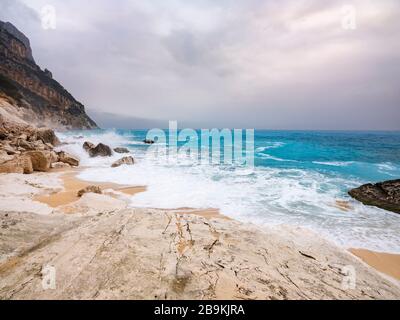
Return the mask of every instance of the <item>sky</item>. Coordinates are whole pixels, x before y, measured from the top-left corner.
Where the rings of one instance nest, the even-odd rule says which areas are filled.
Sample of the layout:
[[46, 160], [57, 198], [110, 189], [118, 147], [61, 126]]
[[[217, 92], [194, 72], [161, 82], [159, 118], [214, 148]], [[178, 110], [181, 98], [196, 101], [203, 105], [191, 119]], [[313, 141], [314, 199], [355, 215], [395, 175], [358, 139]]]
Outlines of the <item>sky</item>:
[[[375, 130], [400, 130], [400, 0], [386, 0], [323, 1], [317, 0], [221, 0], [217, 1], [207, 0], [119, 0], [0, 0], [0, 20], [11, 22], [30, 38], [35, 60], [43, 69], [48, 68], [56, 79], [81, 102], [95, 119], [110, 126], [129, 126], [129, 118], [137, 125], [137, 118], [160, 121], [177, 120], [180, 125], [201, 128], [221, 127], [278, 129]], [[56, 26], [51, 29], [43, 18], [44, 10], [50, 5], [55, 10]]]

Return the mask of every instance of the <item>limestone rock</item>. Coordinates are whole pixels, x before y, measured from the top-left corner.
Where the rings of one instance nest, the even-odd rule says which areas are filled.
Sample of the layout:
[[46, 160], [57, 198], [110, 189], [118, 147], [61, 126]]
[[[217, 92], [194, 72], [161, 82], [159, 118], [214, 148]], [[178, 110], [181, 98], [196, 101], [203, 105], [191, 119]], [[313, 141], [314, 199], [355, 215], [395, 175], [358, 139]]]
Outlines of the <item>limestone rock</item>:
[[37, 137], [37, 139], [42, 141], [44, 144], [49, 143], [53, 146], [56, 146], [60, 144], [60, 142], [54, 131], [50, 129], [45, 128], [43, 129], [38, 129], [36, 133]]
[[33, 165], [30, 157], [25, 155], [21, 155], [23, 156], [16, 156], [12, 159], [3, 163], [0, 164], [0, 173], [12, 173], [29, 174], [33, 172]]
[[133, 165], [134, 163], [134, 158], [130, 156], [126, 156], [128, 157], [124, 157], [118, 160], [111, 165], [111, 167], [118, 167], [122, 165]]
[[68, 168], [72, 167], [67, 163], [61, 162], [55, 162], [51, 164], [51, 168], [56, 169]]
[[50, 160], [48, 154], [47, 154], [43, 151], [36, 150], [34, 151], [29, 151], [23, 154], [30, 157], [32, 164], [33, 170], [36, 171], [46, 172], [49, 171], [50, 167]]
[[76, 157], [63, 151], [61, 151], [57, 153], [58, 157], [58, 161], [61, 162], [66, 163], [72, 166], [79, 166], [79, 159]]
[[11, 155], [8, 155], [6, 151], [2, 150], [0, 150], [0, 164], [11, 160], [15, 157]]
[[101, 194], [102, 192], [100, 188], [100, 187], [92, 185], [88, 186], [83, 189], [79, 190], [77, 194], [79, 196], [77, 197], [82, 197], [83, 194], [88, 193], [94, 193]]
[[[13, 115], [21, 120], [28, 119], [30, 124], [55, 128], [80, 129], [86, 129], [97, 128], [96, 123], [86, 114], [84, 106], [78, 101], [59, 83], [52, 77], [50, 71], [44, 71], [35, 63], [28, 38], [21, 33], [17, 28], [10, 23], [0, 21], [0, 83], [1, 91], [8, 97], [10, 101], [15, 101]], [[52, 137], [47, 135], [48, 130], [45, 134], [45, 139]]]

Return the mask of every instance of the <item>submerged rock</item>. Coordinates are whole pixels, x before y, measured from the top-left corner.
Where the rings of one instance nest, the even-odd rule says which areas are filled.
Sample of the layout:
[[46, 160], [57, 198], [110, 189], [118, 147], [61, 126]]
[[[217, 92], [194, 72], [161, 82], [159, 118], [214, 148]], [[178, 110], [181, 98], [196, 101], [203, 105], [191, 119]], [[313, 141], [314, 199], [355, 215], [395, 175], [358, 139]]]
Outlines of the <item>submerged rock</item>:
[[91, 186], [88, 186], [83, 189], [79, 190], [77, 194], [79, 196], [77, 197], [81, 197], [86, 193], [94, 193], [101, 194], [102, 192], [100, 188], [100, 187], [93, 185], [89, 185]]
[[88, 152], [90, 152], [88, 151], [92, 149], [96, 146], [92, 143], [87, 141], [85, 143], [84, 141], [83, 148], [84, 150]]
[[349, 195], [359, 201], [366, 205], [374, 206], [390, 211], [397, 213], [400, 213], [400, 179], [394, 180], [382, 182], [374, 184], [367, 184], [351, 190], [349, 191]]
[[155, 142], [155, 141], [150, 139], [146, 139], [142, 141], [146, 144], [154, 144]]
[[103, 157], [112, 155], [112, 151], [110, 147], [102, 143], [100, 143], [96, 146], [92, 143], [88, 141], [85, 141], [83, 145], [83, 149], [88, 152], [91, 157], [103, 156]]
[[134, 158], [130, 156], [126, 156], [128, 157], [124, 157], [118, 160], [111, 165], [111, 167], [118, 167], [122, 165], [133, 165], [134, 163]]
[[103, 156], [103, 157], [112, 155], [112, 152], [110, 147], [102, 143], [99, 143], [96, 147], [89, 149], [89, 155], [92, 157]]
[[112, 149], [115, 151], [113, 152], [120, 153], [127, 153], [131, 152], [126, 148], [119, 147]]

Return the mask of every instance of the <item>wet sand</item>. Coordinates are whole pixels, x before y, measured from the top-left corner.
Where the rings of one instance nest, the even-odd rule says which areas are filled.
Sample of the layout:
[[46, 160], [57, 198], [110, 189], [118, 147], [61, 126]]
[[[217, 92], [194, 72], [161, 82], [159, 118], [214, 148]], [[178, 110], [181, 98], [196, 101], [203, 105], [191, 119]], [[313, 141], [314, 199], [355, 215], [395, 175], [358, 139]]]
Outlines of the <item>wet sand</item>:
[[356, 256], [372, 267], [379, 271], [396, 279], [400, 280], [400, 254], [392, 254], [372, 251], [364, 249], [355, 249], [353, 248], [348, 250]]
[[138, 193], [146, 191], [146, 186], [133, 186], [121, 185], [113, 183], [102, 183], [86, 181], [80, 180], [77, 176], [80, 170], [76, 169], [64, 170], [60, 178], [63, 180], [64, 190], [60, 192], [53, 193], [49, 195], [42, 195], [34, 197], [34, 200], [44, 203], [48, 205], [53, 208], [70, 204], [80, 199], [77, 195], [78, 191], [90, 185], [95, 185], [100, 187], [102, 191], [109, 189], [126, 194], [132, 196]]

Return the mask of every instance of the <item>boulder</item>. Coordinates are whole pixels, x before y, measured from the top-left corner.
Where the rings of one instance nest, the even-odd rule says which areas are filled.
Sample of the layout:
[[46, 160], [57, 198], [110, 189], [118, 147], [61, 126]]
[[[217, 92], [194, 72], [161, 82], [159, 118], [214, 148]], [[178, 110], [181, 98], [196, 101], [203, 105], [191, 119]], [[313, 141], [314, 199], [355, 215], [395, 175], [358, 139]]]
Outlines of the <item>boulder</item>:
[[45, 150], [46, 148], [45, 144], [41, 141], [43, 140], [38, 140], [32, 143], [34, 148], [34, 149], [39, 150]]
[[124, 157], [118, 160], [111, 165], [111, 167], [118, 167], [122, 165], [133, 165], [134, 163], [134, 158], [130, 156], [126, 156], [128, 157]]
[[400, 179], [394, 180], [382, 182], [374, 184], [366, 184], [354, 189], [350, 190], [349, 193], [350, 196], [366, 205], [374, 206], [390, 211], [397, 213], [400, 213]]
[[51, 168], [56, 169], [70, 168], [71, 167], [68, 163], [60, 162], [55, 162], [51, 164]]
[[44, 143], [49, 143], [54, 146], [56, 146], [60, 144], [60, 140], [57, 137], [53, 130], [44, 128], [45, 129], [38, 129], [36, 133], [37, 139], [40, 140]]
[[3, 144], [2, 149], [3, 150], [9, 154], [9, 155], [13, 155], [18, 153], [18, 151], [7, 143], [5, 144]]
[[0, 164], [11, 160], [15, 157], [12, 155], [7, 154], [7, 152], [3, 150], [0, 150]]
[[59, 162], [59, 157], [55, 151], [51, 151], [48, 150], [44, 151], [44, 152], [46, 156], [50, 162], [50, 164], [55, 162]]
[[33, 165], [30, 157], [25, 155], [21, 155], [23, 156], [15, 156], [13, 159], [0, 164], [0, 173], [12, 173], [29, 174], [33, 172]]
[[115, 151], [113, 152], [120, 153], [129, 153], [130, 151], [126, 148], [121, 147], [118, 147], [113, 149]]
[[83, 189], [79, 190], [77, 194], [79, 196], [77, 197], [81, 197], [86, 193], [94, 193], [101, 194], [102, 192], [100, 188], [100, 187], [93, 185], [89, 185], [91, 186], [88, 186]]
[[59, 163], [60, 162], [66, 163], [72, 166], [79, 166], [79, 159], [76, 157], [63, 151], [61, 151], [57, 153]]
[[83, 148], [84, 150], [88, 152], [90, 152], [88, 151], [92, 149], [96, 146], [92, 143], [87, 141], [85, 143], [84, 141]]
[[105, 144], [99, 143], [96, 147], [89, 149], [89, 155], [92, 157], [103, 156], [103, 157], [107, 156], [111, 156], [112, 154], [111, 148]]
[[142, 141], [146, 144], [154, 144], [155, 142], [155, 141], [150, 139], [146, 139]]
[[29, 151], [23, 154], [25, 155], [29, 157], [30, 157], [32, 164], [33, 170], [36, 171], [46, 172], [49, 171], [50, 167], [50, 161], [49, 156], [46, 152], [38, 150], [34, 150], [36, 151]]
[[33, 143], [28, 142], [27, 140], [22, 138], [18, 138], [16, 145], [19, 147], [24, 149], [25, 150], [34, 150], [36, 149]]

